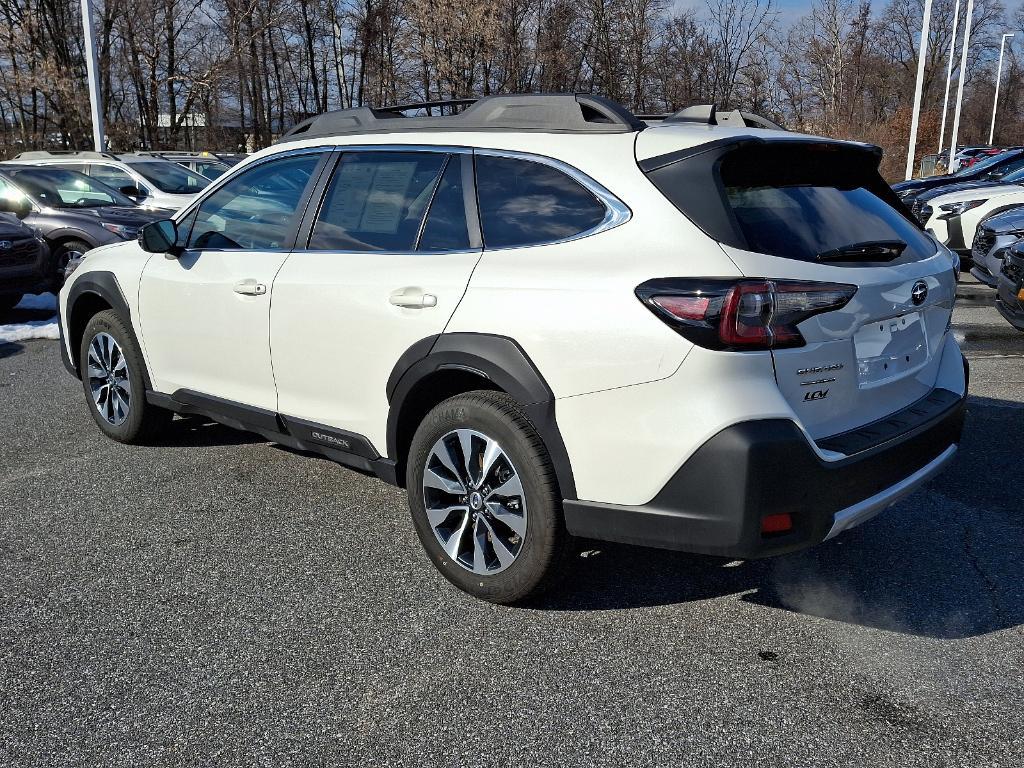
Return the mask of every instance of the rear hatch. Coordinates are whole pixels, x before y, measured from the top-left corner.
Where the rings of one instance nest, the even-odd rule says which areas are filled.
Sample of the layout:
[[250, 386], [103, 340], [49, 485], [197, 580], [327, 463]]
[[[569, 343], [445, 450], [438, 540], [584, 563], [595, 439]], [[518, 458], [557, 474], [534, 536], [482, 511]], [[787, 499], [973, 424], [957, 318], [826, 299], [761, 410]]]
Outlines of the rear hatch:
[[[748, 280], [756, 310], [772, 317], [765, 348], [771, 348], [778, 386], [808, 433], [815, 439], [851, 430], [894, 413], [928, 395], [935, 386], [955, 295], [956, 282], [950, 254], [922, 231], [877, 172], [880, 153], [870, 146], [823, 140], [783, 138], [775, 133], [771, 139], [739, 137], [639, 161], [649, 178], [690, 219], [716, 240]], [[788, 313], [793, 318], [792, 329], [778, 321]]]

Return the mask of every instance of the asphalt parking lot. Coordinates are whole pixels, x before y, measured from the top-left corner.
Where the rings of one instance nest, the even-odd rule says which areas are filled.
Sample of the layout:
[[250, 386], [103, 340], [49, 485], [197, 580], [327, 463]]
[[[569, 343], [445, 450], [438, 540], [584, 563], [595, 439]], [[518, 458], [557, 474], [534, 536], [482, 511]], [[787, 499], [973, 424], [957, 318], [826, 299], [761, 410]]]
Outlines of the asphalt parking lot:
[[[577, 765], [1020, 766], [1024, 749], [1024, 580], [1021, 575], [1024, 546], [1024, 338], [998, 318], [987, 289], [965, 282], [954, 325], [973, 364], [967, 432], [954, 468], [877, 519], [811, 551], [768, 561], [734, 563], [624, 546], [595, 546], [579, 555], [563, 587], [533, 608], [502, 608], [473, 600], [445, 582], [422, 555], [400, 491], [339, 466], [198, 420], [178, 420], [164, 446], [126, 447], [103, 439], [86, 412], [78, 382], [65, 375], [53, 340], [0, 346], [0, 766]], [[22, 310], [18, 321], [44, 318]]]

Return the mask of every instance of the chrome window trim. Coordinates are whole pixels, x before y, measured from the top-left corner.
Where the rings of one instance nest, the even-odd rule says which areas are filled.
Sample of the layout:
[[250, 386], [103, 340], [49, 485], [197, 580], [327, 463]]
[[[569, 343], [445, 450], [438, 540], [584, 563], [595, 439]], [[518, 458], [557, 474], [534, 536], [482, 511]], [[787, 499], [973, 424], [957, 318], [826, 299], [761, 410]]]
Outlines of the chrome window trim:
[[593, 227], [568, 237], [525, 244], [489, 249], [486, 245], [486, 232], [484, 232], [484, 250], [504, 251], [572, 242], [610, 230], [627, 222], [632, 216], [632, 210], [601, 184], [580, 170], [563, 161], [537, 154], [510, 150], [475, 149], [474, 154], [533, 162], [549, 166], [567, 175], [594, 195], [606, 208], [605, 218]]
[[169, 217], [176, 224], [186, 218], [210, 196], [215, 193], [225, 184], [237, 175], [264, 164], [285, 157], [302, 154], [330, 152], [334, 151], [338, 148], [330, 144], [321, 146], [298, 148], [272, 154], [253, 161], [245, 161], [233, 167], [219, 178], [211, 182], [201, 193], [197, 193], [193, 201]]
[[633, 215], [631, 209], [604, 186], [576, 167], [555, 158], [528, 152], [456, 145], [426, 144], [322, 144], [315, 146], [296, 148], [277, 152], [251, 162], [243, 162], [211, 183], [194, 201], [171, 217], [176, 224], [185, 219], [209, 197], [238, 173], [284, 157], [309, 153], [332, 152], [424, 152], [448, 154], [469, 154], [508, 158], [547, 165], [567, 175], [590, 192], [605, 206], [606, 212], [604, 219], [593, 227], [568, 237], [500, 248], [488, 249], [485, 242], [483, 248], [465, 249], [454, 251], [411, 251], [323, 250], [295, 247], [294, 252], [386, 254], [400, 255], [450, 253], [477, 253], [490, 250], [503, 251], [574, 242], [615, 228], [629, 221]]

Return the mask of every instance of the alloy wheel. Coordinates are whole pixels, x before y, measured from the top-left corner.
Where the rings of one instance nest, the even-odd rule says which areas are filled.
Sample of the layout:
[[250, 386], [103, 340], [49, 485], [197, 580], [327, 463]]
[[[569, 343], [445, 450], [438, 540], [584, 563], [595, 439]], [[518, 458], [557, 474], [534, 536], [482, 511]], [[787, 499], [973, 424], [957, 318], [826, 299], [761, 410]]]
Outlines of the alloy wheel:
[[90, 388], [95, 406], [102, 417], [111, 425], [118, 426], [124, 422], [130, 412], [132, 391], [129, 369], [122, 350], [111, 334], [102, 332], [95, 335], [89, 345], [87, 372]]
[[479, 575], [492, 575], [504, 570], [514, 562], [522, 549], [527, 529], [527, 507], [524, 489], [516, 468], [496, 440], [476, 430], [456, 429], [442, 436], [430, 450], [423, 473], [423, 501], [429, 524], [437, 540], [451, 559], [467, 570]]

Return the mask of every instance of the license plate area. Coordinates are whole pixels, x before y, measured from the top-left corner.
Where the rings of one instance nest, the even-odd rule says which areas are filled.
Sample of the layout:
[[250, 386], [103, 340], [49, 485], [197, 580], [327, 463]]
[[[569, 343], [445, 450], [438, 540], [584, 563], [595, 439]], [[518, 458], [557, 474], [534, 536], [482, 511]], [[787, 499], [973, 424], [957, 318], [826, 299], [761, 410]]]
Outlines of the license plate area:
[[866, 324], [853, 336], [858, 367], [858, 386], [863, 389], [878, 386], [913, 373], [924, 366], [929, 360], [927, 336], [921, 312], [914, 312]]

